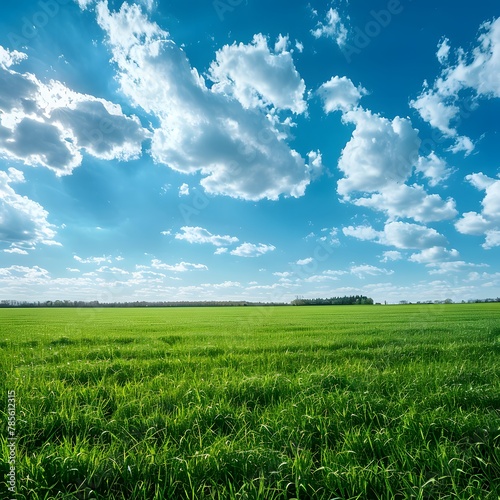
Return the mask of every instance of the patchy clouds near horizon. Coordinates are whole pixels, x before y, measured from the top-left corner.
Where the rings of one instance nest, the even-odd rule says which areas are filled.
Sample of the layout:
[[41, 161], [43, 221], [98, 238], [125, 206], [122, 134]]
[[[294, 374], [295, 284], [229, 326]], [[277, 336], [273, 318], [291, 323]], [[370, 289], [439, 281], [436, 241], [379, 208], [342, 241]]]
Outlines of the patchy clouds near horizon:
[[212, 2], [72, 0], [29, 1], [0, 6], [0, 300], [98, 300], [102, 302], [145, 300], [237, 300], [289, 302], [299, 295], [307, 298], [365, 294], [380, 302], [476, 299], [500, 297], [500, 124], [500, 10], [496, 1], [472, 2], [389, 0], [371, 2], [369, 7], [344, 0], [303, 3], [217, 0]]

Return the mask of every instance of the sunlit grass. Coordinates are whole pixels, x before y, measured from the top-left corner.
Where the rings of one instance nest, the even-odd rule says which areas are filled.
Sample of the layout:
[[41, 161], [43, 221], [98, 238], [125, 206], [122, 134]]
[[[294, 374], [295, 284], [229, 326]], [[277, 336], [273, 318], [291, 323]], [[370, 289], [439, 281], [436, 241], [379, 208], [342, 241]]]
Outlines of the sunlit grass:
[[[498, 357], [500, 352], [500, 309], [496, 303], [471, 305], [236, 308], [0, 310], [0, 360], [5, 377], [0, 380], [1, 394], [16, 390], [17, 498], [34, 499], [64, 498], [97, 499], [233, 499], [498, 498], [500, 470], [500, 386]], [[2, 409], [0, 428], [3, 452], [0, 467], [2, 475], [7, 472], [6, 412]]]

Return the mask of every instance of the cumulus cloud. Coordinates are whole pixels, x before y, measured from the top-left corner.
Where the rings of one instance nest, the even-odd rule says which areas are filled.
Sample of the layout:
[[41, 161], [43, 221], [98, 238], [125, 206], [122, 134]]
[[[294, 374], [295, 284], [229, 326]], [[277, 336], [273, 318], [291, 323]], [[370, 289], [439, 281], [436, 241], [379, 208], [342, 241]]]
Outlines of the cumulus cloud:
[[385, 118], [368, 110], [358, 109], [343, 114], [343, 122], [352, 123], [356, 126], [351, 139], [344, 148], [338, 163], [338, 167], [345, 176], [338, 181], [338, 192], [341, 196], [348, 197], [355, 191], [373, 192], [381, 190], [390, 183], [405, 182], [412, 172], [413, 164], [418, 158], [418, 150], [420, 143], [417, 130], [413, 129], [408, 119], [397, 117], [391, 120]]
[[466, 180], [477, 189], [481, 191], [485, 191], [485, 195], [481, 203], [482, 207], [481, 213], [473, 212], [466, 212], [462, 216], [455, 224], [456, 230], [463, 234], [476, 235], [483, 235], [486, 237], [482, 248], [489, 249], [500, 246], [499, 234], [500, 228], [500, 179], [494, 179], [482, 173], [474, 173], [466, 176]]
[[428, 156], [420, 156], [416, 164], [416, 171], [422, 173], [423, 176], [429, 179], [429, 185], [433, 187], [449, 178], [453, 171], [449, 166], [445, 160], [437, 156], [435, 152], [431, 152]]
[[[301, 197], [310, 181], [309, 168], [302, 157], [285, 143], [263, 109], [255, 108], [247, 109], [234, 97], [235, 85], [226, 85], [223, 89], [231, 89], [231, 96], [220, 92], [221, 87], [208, 88], [205, 81], [191, 65], [184, 51], [174, 43], [169, 34], [147, 19], [138, 5], [123, 4], [118, 12], [110, 12], [103, 1], [96, 6], [98, 23], [107, 35], [107, 39], [117, 70], [117, 80], [123, 93], [137, 106], [156, 117], [160, 125], [154, 132], [151, 151], [154, 160], [180, 172], [189, 173], [200, 172], [203, 177], [201, 184], [207, 192], [252, 200], [267, 198], [275, 200], [281, 195]], [[251, 45], [229, 47], [220, 53], [220, 70], [215, 65], [213, 72], [233, 76], [239, 84], [237, 93], [240, 98], [259, 95], [262, 102], [297, 111], [302, 111], [301, 99], [302, 85], [288, 52], [272, 53], [265, 46], [264, 39], [257, 38]], [[247, 66], [249, 54], [259, 59], [262, 78], [252, 87], [244, 78], [241, 68]], [[286, 89], [295, 89], [291, 98], [281, 87], [279, 96], [272, 82], [282, 82], [285, 74], [292, 79]]]
[[239, 101], [245, 109], [272, 106], [279, 110], [289, 110], [295, 113], [300, 114], [306, 111], [307, 105], [304, 99], [305, 85], [294, 65], [292, 55], [287, 49], [288, 37], [280, 37], [275, 46], [275, 54], [269, 48], [267, 39], [261, 34], [256, 34], [250, 44], [241, 44], [226, 45], [216, 53], [216, 60], [210, 65], [209, 74], [210, 78], [214, 83], [212, 91], [233, 97]]
[[446, 242], [446, 238], [435, 230], [435, 229], [415, 224], [400, 222], [392, 222], [386, 224], [384, 228], [384, 239], [386, 243], [401, 249], [424, 249], [433, 246], [437, 246]]
[[2, 91], [0, 98], [0, 156], [21, 161], [28, 165], [48, 167], [58, 175], [67, 175], [82, 163], [82, 151], [101, 159], [114, 159], [127, 160], [138, 157], [141, 153], [142, 143], [149, 135], [135, 116], [125, 116], [119, 106], [103, 99], [75, 92], [56, 80], [44, 83], [31, 74], [22, 74], [9, 68], [23, 57], [18, 53], [11, 53], [3, 49], [0, 53], [0, 84]]
[[351, 80], [346, 77], [342, 77], [334, 76], [328, 81], [322, 84], [317, 91], [323, 102], [323, 106], [325, 113], [340, 111], [346, 112], [357, 107], [361, 98], [368, 93], [366, 89], [361, 86], [356, 87]]
[[0, 241], [11, 245], [6, 251], [11, 253], [26, 254], [26, 250], [34, 248], [37, 244], [54, 245], [61, 245], [55, 239], [56, 235], [55, 226], [48, 222], [48, 212], [38, 203], [18, 194], [10, 184], [21, 183], [25, 181], [23, 172], [10, 167], [7, 172], [0, 171]]
[[[406, 182], [413, 173], [415, 169], [429, 179], [429, 185], [434, 186], [445, 179], [452, 173], [446, 162], [432, 152], [426, 157], [419, 156], [420, 139], [417, 130], [413, 128], [409, 119], [397, 117], [391, 120], [359, 107], [343, 114], [343, 122], [354, 123], [356, 127], [350, 140], [344, 148], [337, 166], [344, 175], [337, 183], [337, 190], [344, 200], [354, 204], [386, 213], [390, 220], [401, 218], [411, 218], [418, 222], [439, 221], [456, 217], [455, 201], [450, 198], [445, 200], [436, 194], [430, 194], [419, 184], [407, 185]], [[360, 196], [363, 192], [371, 195]]]
[[348, 30], [342, 20], [339, 13], [336, 9], [330, 8], [327, 13], [324, 22], [319, 22], [314, 30], [311, 30], [311, 33], [316, 39], [323, 37], [334, 39], [339, 47], [343, 47], [346, 43], [348, 34]]
[[484, 249], [489, 249], [500, 246], [500, 230], [496, 229], [492, 230], [490, 230], [486, 232], [486, 238], [484, 244], [482, 245]]
[[500, 17], [481, 24], [476, 47], [468, 53], [462, 48], [455, 51], [456, 55], [456, 62], [450, 63], [450, 47], [447, 39], [442, 40], [439, 45], [437, 55], [439, 61], [443, 66], [440, 76], [436, 79], [431, 89], [424, 83], [424, 88], [420, 95], [410, 103], [419, 113], [423, 120], [439, 130], [446, 136], [455, 139], [455, 144], [449, 149], [454, 152], [463, 151], [467, 154], [471, 153], [474, 148], [473, 140], [465, 136], [459, 136], [457, 129], [463, 107], [463, 90], [472, 90], [475, 94], [476, 101], [481, 99], [500, 98]]
[[418, 253], [412, 254], [409, 259], [410, 261], [418, 263], [424, 263], [428, 264], [433, 263], [447, 261], [452, 259], [456, 259], [459, 255], [459, 252], [455, 249], [449, 250], [444, 247], [438, 246], [427, 248]]
[[400, 251], [386, 251], [384, 252], [383, 253], [383, 257], [381, 261], [382, 262], [386, 263], [385, 262], [401, 260], [403, 257]]
[[435, 194], [430, 195], [425, 191], [423, 187], [416, 184], [409, 186], [405, 184], [395, 184], [389, 189], [385, 189], [380, 193], [374, 194], [369, 197], [364, 197], [354, 200], [354, 204], [376, 210], [385, 212], [391, 220], [400, 217], [412, 218], [416, 221], [421, 222], [439, 221], [454, 218], [458, 213], [455, 207], [455, 202], [453, 199], [443, 200], [439, 195]]
[[314, 259], [312, 257], [308, 257], [310, 258], [301, 259], [296, 262], [297, 265], [302, 266], [307, 265], [313, 262]]
[[276, 249], [273, 245], [261, 244], [244, 243], [230, 252], [231, 255], [242, 257], [257, 257], [273, 251]]
[[27, 58], [26, 54], [15, 50], [13, 51], [3, 48], [5, 47], [0, 46], [0, 67], [7, 68]]
[[198, 227], [185, 226], [180, 228], [182, 232], [175, 235], [176, 239], [188, 241], [190, 243], [196, 243], [201, 244], [206, 242], [218, 247], [230, 245], [239, 241], [237, 237], [226, 235], [223, 236], [219, 235], [214, 235], [204, 228]]
[[382, 245], [393, 246], [399, 249], [418, 249], [423, 250], [435, 246], [443, 246], [446, 242], [446, 238], [435, 230], [435, 229], [416, 224], [394, 221], [385, 224], [383, 231], [377, 231], [370, 226], [350, 226], [342, 228], [344, 235], [367, 241], [373, 241]]

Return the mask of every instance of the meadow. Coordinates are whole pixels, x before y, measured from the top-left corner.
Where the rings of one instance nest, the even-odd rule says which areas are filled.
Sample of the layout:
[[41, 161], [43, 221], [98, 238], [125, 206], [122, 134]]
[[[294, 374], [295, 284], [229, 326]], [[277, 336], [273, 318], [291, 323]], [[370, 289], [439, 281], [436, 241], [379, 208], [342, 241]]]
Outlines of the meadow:
[[[0, 309], [0, 443], [0, 498], [33, 499], [192, 499], [323, 499], [500, 499], [500, 304], [456, 304], [446, 305], [96, 309]], [[16, 494], [8, 492], [9, 456], [7, 394], [15, 390], [15, 454]]]

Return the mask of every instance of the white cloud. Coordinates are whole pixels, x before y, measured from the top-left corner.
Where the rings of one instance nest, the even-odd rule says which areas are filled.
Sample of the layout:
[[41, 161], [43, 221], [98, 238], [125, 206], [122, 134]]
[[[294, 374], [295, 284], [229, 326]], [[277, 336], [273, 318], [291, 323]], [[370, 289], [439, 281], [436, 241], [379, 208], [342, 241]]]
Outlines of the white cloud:
[[447, 38], [444, 38], [439, 42], [438, 46], [438, 50], [436, 54], [436, 56], [438, 60], [441, 64], [443, 64], [447, 61], [450, 50], [449, 40]]
[[460, 272], [472, 267], [472, 268], [489, 267], [485, 264], [478, 264], [470, 263], [463, 261], [452, 261], [448, 262], [430, 263], [426, 266], [430, 268], [429, 273], [431, 275], [447, 275], [454, 272]]
[[47, 221], [49, 213], [38, 203], [24, 196], [19, 195], [10, 185], [14, 183], [21, 183], [25, 181], [23, 173], [17, 169], [9, 168], [8, 172], [0, 171], [0, 242], [9, 244], [11, 248], [4, 250], [11, 253], [26, 254], [26, 248], [34, 248], [37, 244], [54, 245], [61, 245], [54, 239], [56, 235], [55, 226]]
[[450, 123], [459, 112], [459, 108], [454, 104], [447, 103], [435, 90], [426, 90], [415, 100], [411, 100], [410, 105], [418, 111], [423, 120], [428, 122], [432, 126], [436, 128], [449, 137], [455, 137], [457, 134], [456, 130], [451, 127]]
[[45, 282], [51, 277], [48, 271], [38, 266], [31, 267], [14, 265], [7, 268], [0, 268], [0, 282], [18, 283], [19, 280], [27, 284], [36, 284], [41, 282]]
[[208, 267], [206, 265], [193, 263], [183, 262], [178, 263], [173, 265], [171, 265], [164, 263], [158, 259], [152, 259], [151, 265], [154, 269], [170, 271], [177, 272], [185, 272], [193, 270], [208, 270]]
[[343, 228], [343, 232], [346, 236], [350, 236], [362, 240], [375, 242], [384, 245], [393, 246], [400, 249], [418, 249], [422, 250], [436, 246], [443, 246], [446, 242], [446, 238], [442, 235], [432, 228], [415, 224], [396, 221], [386, 223], [383, 231], [377, 231], [370, 226], [351, 226]]
[[486, 232], [486, 238], [484, 244], [482, 245], [484, 249], [489, 249], [500, 246], [500, 230], [491, 230]]
[[[117, 67], [117, 79], [121, 90], [133, 104], [156, 116], [161, 126], [154, 130], [151, 151], [154, 160], [178, 171], [186, 173], [201, 172], [203, 177], [201, 184], [207, 192], [251, 200], [266, 198], [276, 200], [280, 195], [301, 197], [310, 181], [310, 174], [303, 158], [283, 141], [263, 109], [246, 109], [236, 99], [208, 88], [204, 80], [190, 64], [186, 55], [158, 25], [148, 20], [137, 5], [123, 4], [118, 12], [110, 12], [104, 2], [97, 5], [98, 23], [104, 30]], [[285, 74], [292, 78], [293, 86], [284, 88], [299, 89], [291, 98], [281, 88], [282, 96], [278, 97], [273, 86], [259, 88], [265, 95], [260, 97], [281, 107], [291, 107], [299, 111], [300, 80], [292, 71], [291, 56], [287, 53], [270, 55], [271, 64], [279, 62], [284, 65], [273, 73], [279, 83]], [[263, 51], [263, 41], [240, 50]]]
[[467, 212], [462, 215], [462, 218], [455, 223], [456, 230], [462, 234], [475, 235], [482, 235], [486, 233], [492, 226], [492, 222], [485, 219], [482, 215], [475, 212]]
[[323, 283], [327, 282], [336, 281], [339, 279], [337, 276], [322, 274], [320, 275], [313, 275], [308, 277], [303, 280], [303, 282], [308, 283]]
[[103, 266], [102, 266], [96, 270], [96, 272], [101, 273], [110, 273], [116, 275], [116, 274], [121, 275], [126, 275], [130, 274], [129, 272], [123, 269], [115, 267]]
[[357, 191], [372, 192], [379, 191], [392, 184], [405, 182], [411, 174], [414, 162], [418, 159], [418, 150], [420, 143], [417, 130], [413, 129], [408, 119], [397, 117], [391, 121], [367, 110], [357, 109], [343, 114], [343, 122], [356, 124], [351, 139], [343, 149], [338, 166], [345, 177], [338, 181], [338, 193], [342, 196], [348, 198], [350, 194]]
[[97, 1], [95, 0], [76, 0], [76, 1], [79, 5], [79, 7], [83, 10], [85, 10]]
[[0, 67], [7, 68], [27, 58], [26, 54], [15, 50], [11, 51], [8, 49], [3, 48], [5, 47], [0, 46]]
[[189, 190], [189, 185], [185, 183], [184, 183], [180, 186], [179, 191], [179, 196], [188, 196], [190, 191]]
[[284, 272], [277, 272], [273, 273], [273, 275], [281, 278], [288, 278], [292, 276], [292, 273], [288, 271]]
[[21, 255], [28, 255], [28, 252], [25, 250], [18, 247], [9, 247], [11, 248], [4, 249], [3, 252], [6, 253], [13, 253]]
[[314, 259], [312, 257], [308, 257], [310, 258], [301, 259], [296, 262], [297, 265], [302, 266], [310, 264]]
[[500, 98], [500, 18], [481, 24], [476, 47], [468, 53], [461, 48], [456, 51], [456, 63], [450, 63], [450, 47], [447, 39], [441, 40], [437, 54], [438, 59], [443, 66], [441, 73], [434, 83], [433, 87], [429, 88], [424, 83], [424, 89], [418, 97], [410, 103], [419, 113], [423, 120], [439, 130], [446, 136], [455, 139], [455, 144], [449, 149], [454, 152], [463, 151], [467, 154], [471, 153], [474, 148], [474, 143], [470, 138], [458, 135], [457, 128], [462, 107], [461, 92], [469, 88], [476, 94], [476, 98]]
[[327, 13], [324, 23], [318, 22], [316, 29], [311, 30], [311, 34], [317, 39], [323, 37], [334, 39], [339, 47], [343, 47], [346, 43], [348, 34], [347, 28], [342, 21], [340, 15], [336, 9], [330, 8]]
[[[451, 172], [445, 161], [440, 158], [433, 152], [426, 157], [419, 156], [418, 151], [421, 142], [417, 130], [413, 128], [409, 119], [397, 117], [391, 121], [367, 110], [358, 108], [344, 113], [342, 118], [345, 123], [354, 123], [356, 127], [350, 140], [344, 148], [337, 166], [345, 176], [337, 182], [337, 190], [344, 200], [354, 204], [386, 213], [391, 220], [399, 218], [411, 218], [418, 222], [426, 222], [450, 219], [456, 216], [455, 201], [450, 198], [444, 201], [438, 194], [430, 194], [421, 186], [417, 184], [409, 185], [405, 184], [415, 169], [430, 179], [429, 184], [433, 186], [447, 178]], [[361, 192], [373, 194], [356, 198]]]
[[401, 260], [403, 257], [400, 251], [386, 251], [384, 252], [383, 253], [383, 259], [380, 261], [385, 263], [385, 262]]
[[345, 227], [341, 230], [345, 236], [350, 236], [360, 240], [366, 241], [377, 240], [380, 236], [380, 232], [376, 230], [372, 227], [367, 225], [361, 226], [351, 226]]
[[105, 262], [110, 263], [112, 262], [112, 257], [110, 256], [104, 256], [93, 257], [83, 258], [77, 255], [74, 255], [73, 258], [78, 262], [85, 264], [95, 264], [100, 265]]
[[274, 251], [275, 247], [272, 245], [260, 244], [244, 243], [235, 249], [230, 252], [231, 256], [232, 255], [243, 257], [257, 257], [269, 252]]
[[361, 98], [368, 93], [366, 89], [361, 86], [356, 87], [348, 77], [342, 77], [334, 76], [328, 81], [322, 84], [317, 91], [323, 102], [323, 106], [325, 113], [340, 111], [346, 112], [357, 107]]
[[324, 167], [322, 159], [322, 155], [320, 151], [317, 151], [311, 151], [307, 154], [309, 162], [308, 162], [311, 179], [316, 179], [322, 175]]
[[481, 203], [482, 207], [481, 213], [473, 212], [466, 212], [462, 216], [455, 224], [456, 230], [463, 234], [476, 235], [485, 235], [486, 238], [482, 248], [489, 249], [500, 245], [498, 236], [500, 229], [500, 179], [491, 178], [482, 173], [474, 173], [465, 177], [477, 190], [485, 191], [485, 195]]
[[230, 245], [239, 241], [238, 238], [227, 235], [222, 236], [218, 235], [214, 235], [204, 228], [198, 227], [185, 226], [181, 228], [182, 233], [177, 233], [175, 236], [176, 239], [188, 241], [190, 243], [196, 243], [200, 244], [205, 243], [209, 243], [218, 247], [223, 246]]
[[364, 278], [367, 276], [375, 276], [383, 274], [387, 275], [391, 275], [394, 271], [383, 268], [379, 268], [375, 266], [371, 265], [364, 264], [362, 265], [358, 265], [350, 267], [350, 273], [360, 278]]
[[441, 95], [448, 96], [456, 95], [461, 89], [470, 88], [476, 91], [478, 96], [485, 97], [500, 97], [500, 17], [491, 21], [485, 22], [480, 27], [477, 46], [468, 54], [461, 49], [457, 50], [457, 65], [444, 66], [441, 77], [436, 81], [436, 87]]
[[291, 53], [287, 51], [288, 37], [280, 37], [275, 45], [274, 54], [270, 49], [266, 38], [261, 34], [256, 34], [249, 45], [241, 44], [226, 45], [216, 53], [216, 59], [211, 65], [209, 71], [210, 78], [214, 83], [212, 91], [236, 98], [244, 108], [251, 108], [272, 106], [280, 110], [289, 110], [299, 114], [304, 113], [308, 107], [303, 96], [306, 89], [304, 81], [296, 70]]
[[385, 225], [383, 239], [386, 243], [401, 249], [424, 249], [433, 246], [439, 246], [446, 242], [446, 238], [442, 235], [438, 233], [435, 229], [415, 224], [400, 222], [392, 222]]
[[412, 218], [419, 222], [425, 222], [445, 220], [454, 218], [457, 214], [455, 203], [453, 199], [444, 200], [437, 194], [428, 195], [423, 187], [415, 184], [411, 186], [404, 184], [395, 184], [389, 189], [384, 189], [383, 192], [366, 197], [360, 198], [353, 201], [355, 205], [366, 207], [371, 209], [385, 212], [391, 220], [400, 217]]
[[21, 74], [7, 67], [22, 58], [16, 53], [10, 53], [10, 59], [6, 61], [6, 52], [3, 48], [0, 57], [4, 61], [0, 68], [0, 85], [2, 92], [0, 99], [0, 156], [21, 161], [28, 165], [43, 166], [52, 170], [58, 175], [67, 175], [82, 162], [82, 150], [98, 158], [108, 160], [112, 159], [127, 160], [140, 156], [143, 141], [150, 135], [141, 125], [137, 117], [126, 117], [119, 106], [108, 101], [72, 91], [60, 82], [54, 81], [43, 83], [31, 74]]
[[424, 263], [428, 264], [441, 262], [453, 259], [455, 259], [459, 256], [459, 252], [456, 249], [448, 250], [444, 247], [438, 246], [433, 246], [425, 249], [418, 253], [412, 254], [409, 259], [410, 261], [418, 263]]
[[416, 170], [424, 175], [424, 177], [429, 178], [429, 186], [435, 186], [449, 178], [453, 171], [448, 165], [446, 161], [439, 157], [432, 151], [428, 156], [425, 157], [419, 156], [416, 166]]

